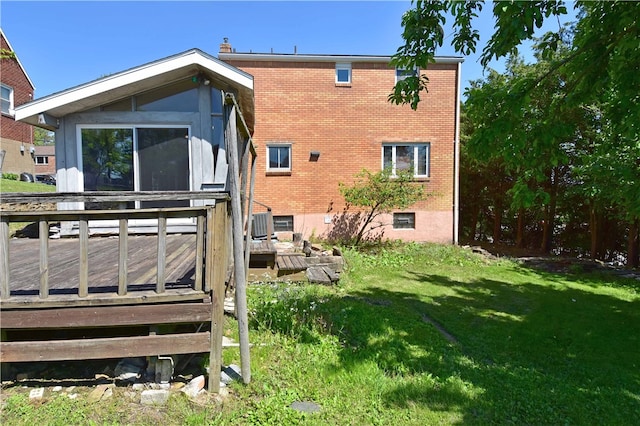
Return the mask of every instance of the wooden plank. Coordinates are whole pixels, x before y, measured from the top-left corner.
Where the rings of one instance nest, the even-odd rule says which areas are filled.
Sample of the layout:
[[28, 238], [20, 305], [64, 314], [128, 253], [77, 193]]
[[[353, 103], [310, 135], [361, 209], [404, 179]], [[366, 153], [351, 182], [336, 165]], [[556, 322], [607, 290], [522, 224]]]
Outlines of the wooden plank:
[[50, 222], [78, 220], [79, 216], [87, 216], [89, 220], [114, 220], [120, 218], [123, 214], [130, 219], [156, 219], [160, 214], [164, 214], [169, 218], [191, 218], [199, 214], [204, 214], [204, 207], [184, 207], [182, 208], [162, 208], [127, 210], [52, 210], [22, 211], [2, 210], [2, 215], [5, 216], [12, 222], [34, 221], [39, 217], [46, 217]]
[[79, 284], [78, 297], [86, 297], [88, 294], [89, 266], [88, 257], [88, 248], [89, 230], [87, 217], [81, 216], [79, 222], [79, 244], [80, 248], [79, 261]]
[[0, 273], [0, 300], [7, 300], [10, 296], [10, 257], [9, 234], [9, 223], [6, 217], [2, 216], [0, 219], [0, 263], [2, 266]]
[[157, 253], [157, 270], [156, 293], [164, 293], [166, 281], [165, 283], [166, 248], [167, 226], [167, 217], [161, 214], [158, 219]]
[[3, 309], [0, 313], [0, 321], [3, 329], [45, 329], [107, 327], [158, 324], [189, 323], [198, 323], [210, 321], [212, 314], [212, 303], [208, 301], [199, 303], [163, 304], [127, 306], [64, 308], [26, 310], [9, 310]]
[[212, 278], [212, 308], [210, 357], [210, 370], [208, 387], [210, 392], [219, 392], [220, 380], [220, 373], [222, 365], [222, 345], [224, 326], [224, 307], [225, 289], [227, 249], [226, 244], [227, 208], [227, 203], [217, 202], [214, 208], [214, 237], [212, 254], [214, 267]]
[[40, 248], [39, 252], [40, 256], [40, 290], [39, 294], [40, 298], [45, 299], [49, 296], [49, 253], [48, 247], [49, 227], [48, 223], [44, 218], [40, 218], [39, 222], [39, 236]]
[[127, 293], [128, 275], [128, 220], [123, 216], [119, 221], [119, 234], [118, 239], [119, 243], [118, 258], [118, 295], [122, 296]]
[[210, 334], [207, 332], [197, 333], [127, 337], [67, 340], [8, 342], [3, 342], [0, 348], [0, 358], [5, 362], [25, 362], [75, 360], [121, 358], [155, 355], [163, 355], [208, 352], [210, 344]]
[[314, 283], [327, 284], [331, 284], [331, 280], [322, 267], [309, 267], [306, 272], [309, 282]]
[[109, 202], [144, 201], [175, 200], [203, 200], [201, 199], [229, 200], [229, 194], [225, 192], [204, 191], [89, 191], [85, 192], [68, 192], [46, 193], [2, 193], [2, 203], [43, 203], [78, 202], [98, 202], [102, 201]]
[[195, 268], [194, 289], [198, 291], [202, 290], [203, 286], [203, 269], [204, 251], [205, 229], [205, 216], [198, 215], [197, 219], [196, 238], [196, 251]]
[[149, 290], [130, 292], [124, 296], [118, 296], [116, 292], [90, 294], [85, 298], [80, 298], [76, 295], [51, 295], [46, 299], [41, 299], [36, 296], [13, 296], [8, 300], [0, 302], [0, 309], [37, 309], [61, 307], [106, 306], [110, 306], [134, 304], [146, 304], [200, 300], [206, 297], [204, 293], [195, 291], [189, 288], [182, 289], [171, 289], [162, 294], [158, 294], [153, 290]]

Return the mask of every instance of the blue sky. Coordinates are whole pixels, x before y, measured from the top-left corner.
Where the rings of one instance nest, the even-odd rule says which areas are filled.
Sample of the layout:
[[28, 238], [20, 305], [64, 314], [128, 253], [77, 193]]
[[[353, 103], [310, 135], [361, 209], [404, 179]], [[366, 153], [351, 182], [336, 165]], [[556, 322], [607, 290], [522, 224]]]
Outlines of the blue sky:
[[[79, 1], [20, 1], [2, 0], [0, 7], [0, 25], [36, 87], [36, 99], [101, 77], [194, 48], [216, 55], [224, 36], [238, 52], [264, 52], [287, 53], [319, 54], [392, 55], [402, 43], [401, 15], [412, 5], [409, 1], [232, 1], [197, 1], [193, 2], [161, 1], [130, 2], [126, 1], [95, 2]], [[462, 86], [466, 88], [468, 81], [483, 77], [477, 54], [466, 58], [462, 68]], [[488, 4], [477, 22], [481, 37], [478, 53], [493, 32], [493, 22]], [[457, 55], [446, 41], [438, 55]], [[543, 29], [557, 28], [557, 24], [550, 22]], [[493, 67], [500, 69], [500, 63], [494, 63]]]

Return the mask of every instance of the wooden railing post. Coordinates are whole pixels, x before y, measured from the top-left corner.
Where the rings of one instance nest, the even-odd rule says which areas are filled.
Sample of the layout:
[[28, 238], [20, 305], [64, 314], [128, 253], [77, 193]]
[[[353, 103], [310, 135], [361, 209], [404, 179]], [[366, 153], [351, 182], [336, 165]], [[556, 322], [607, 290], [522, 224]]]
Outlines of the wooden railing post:
[[79, 243], [80, 247], [79, 268], [79, 288], [78, 293], [79, 297], [83, 298], [88, 296], [89, 269], [88, 260], [89, 231], [88, 222], [88, 218], [85, 216], [79, 216]]
[[49, 227], [48, 222], [45, 217], [38, 217], [39, 229], [40, 257], [40, 288], [39, 297], [43, 299], [48, 298], [49, 294], [49, 264], [48, 266], [49, 257], [48, 253]]
[[167, 222], [166, 213], [160, 213], [158, 219], [157, 251], [157, 278], [156, 293], [164, 293], [165, 291], [166, 276], [165, 272], [166, 260], [166, 244]]
[[204, 255], [205, 245], [205, 217], [200, 213], [197, 217], [196, 236], [196, 253], [195, 266], [194, 289], [198, 291], [202, 291], [203, 287]]
[[1, 217], [0, 224], [0, 260], [2, 267], [2, 271], [0, 271], [0, 299], [5, 300], [10, 297], [10, 288], [9, 284], [10, 276], [9, 266], [10, 268], [9, 247], [9, 220], [5, 217]]
[[122, 216], [119, 220], [119, 244], [118, 277], [118, 295], [123, 296], [127, 294], [128, 276], [128, 219]]

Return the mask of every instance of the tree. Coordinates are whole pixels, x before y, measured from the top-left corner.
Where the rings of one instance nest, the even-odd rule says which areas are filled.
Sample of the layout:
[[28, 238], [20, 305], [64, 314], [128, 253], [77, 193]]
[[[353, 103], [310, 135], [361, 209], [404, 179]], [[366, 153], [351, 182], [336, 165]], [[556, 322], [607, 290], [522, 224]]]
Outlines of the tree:
[[389, 213], [393, 210], [403, 210], [426, 197], [423, 185], [415, 182], [412, 170], [397, 171], [395, 176], [390, 169], [384, 169], [376, 173], [363, 169], [356, 177], [356, 181], [350, 186], [340, 182], [340, 191], [348, 205], [344, 214], [348, 214], [348, 209], [352, 206], [362, 208], [361, 212], [353, 214], [356, 219], [356, 226], [352, 228], [356, 235], [342, 237], [352, 237], [350, 242], [355, 246], [359, 245], [373, 230], [383, 225], [372, 226], [377, 218], [382, 214]]
[[34, 127], [34, 144], [38, 146], [51, 145], [55, 145], [55, 139], [54, 132], [38, 127]]

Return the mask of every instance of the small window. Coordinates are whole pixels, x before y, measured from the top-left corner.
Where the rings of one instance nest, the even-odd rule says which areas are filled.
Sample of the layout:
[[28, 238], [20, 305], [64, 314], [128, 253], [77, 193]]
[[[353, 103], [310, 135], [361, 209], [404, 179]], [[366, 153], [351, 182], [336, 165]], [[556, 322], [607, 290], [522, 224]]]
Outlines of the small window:
[[416, 67], [412, 70], [408, 70], [400, 68], [396, 68], [395, 73], [395, 79], [396, 83], [399, 81], [406, 79], [407, 77], [414, 76], [418, 75], [419, 70]]
[[274, 216], [273, 218], [274, 232], [293, 232], [293, 216]]
[[413, 170], [414, 177], [420, 177], [424, 178], [430, 176], [430, 143], [415, 143], [411, 144], [383, 144], [383, 168], [390, 168], [395, 176], [399, 170]]
[[393, 229], [415, 229], [415, 213], [393, 213]]
[[1, 114], [12, 115], [14, 114], [14, 90], [10, 87], [3, 84], [1, 86]]
[[267, 171], [274, 172], [291, 172], [291, 144], [272, 144], [267, 146], [267, 156], [268, 162], [267, 167]]
[[46, 165], [49, 164], [49, 157], [47, 156], [36, 156], [35, 159], [36, 164], [42, 165]]
[[335, 80], [336, 84], [351, 84], [351, 63], [336, 63], [336, 78]]

